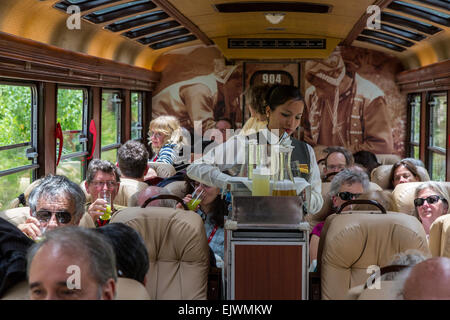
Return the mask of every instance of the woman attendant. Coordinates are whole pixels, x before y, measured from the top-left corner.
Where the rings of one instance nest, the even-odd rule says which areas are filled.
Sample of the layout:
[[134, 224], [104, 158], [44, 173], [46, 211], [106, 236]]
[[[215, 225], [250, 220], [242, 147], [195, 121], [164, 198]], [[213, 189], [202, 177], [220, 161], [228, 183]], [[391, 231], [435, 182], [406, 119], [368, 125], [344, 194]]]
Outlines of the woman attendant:
[[[297, 161], [301, 164], [308, 164], [308, 176], [307, 181], [311, 186], [310, 200], [306, 207], [309, 213], [315, 213], [319, 211], [323, 204], [323, 200], [321, 194], [321, 183], [319, 170], [313, 148], [304, 142], [299, 141], [290, 137], [295, 130], [299, 127], [304, 107], [304, 99], [297, 87], [285, 85], [277, 85], [271, 87], [266, 94], [266, 109], [267, 127], [259, 131], [256, 135], [260, 144], [264, 143], [275, 144], [292, 145], [294, 148], [292, 152], [291, 161]], [[190, 178], [209, 186], [225, 189], [231, 177], [223, 172], [227, 170], [231, 172], [243, 172], [243, 166], [246, 162], [246, 144], [248, 144], [248, 136], [238, 135], [229, 139], [224, 146], [219, 146], [211, 150], [200, 159], [191, 164], [187, 169], [187, 173]]]

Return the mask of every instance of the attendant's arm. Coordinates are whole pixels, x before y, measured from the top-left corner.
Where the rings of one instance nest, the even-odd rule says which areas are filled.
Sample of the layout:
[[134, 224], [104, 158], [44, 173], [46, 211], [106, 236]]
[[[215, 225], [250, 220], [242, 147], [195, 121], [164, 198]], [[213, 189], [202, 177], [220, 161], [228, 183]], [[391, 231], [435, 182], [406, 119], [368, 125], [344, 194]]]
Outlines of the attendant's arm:
[[241, 136], [234, 136], [223, 144], [219, 145], [208, 152], [201, 158], [195, 161], [187, 167], [187, 174], [189, 178], [205, 184], [209, 186], [214, 186], [219, 188], [226, 189], [230, 176], [221, 172], [230, 169], [238, 164], [245, 164], [245, 137]]

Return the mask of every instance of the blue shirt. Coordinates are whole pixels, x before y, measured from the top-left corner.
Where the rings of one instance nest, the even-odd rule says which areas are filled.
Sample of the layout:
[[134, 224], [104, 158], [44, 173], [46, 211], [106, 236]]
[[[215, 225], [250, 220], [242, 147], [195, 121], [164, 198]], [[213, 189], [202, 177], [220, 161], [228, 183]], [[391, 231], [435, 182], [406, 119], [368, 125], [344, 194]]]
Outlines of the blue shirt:
[[[224, 228], [222, 227], [218, 227], [209, 243], [209, 245], [215, 254], [221, 258], [223, 261], [224, 257]], [[210, 216], [205, 214], [204, 212], [199, 209], [198, 208], [197, 212], [204, 220], [204, 225], [207, 239], [210, 239], [209, 238], [215, 227], [215, 225], [211, 220]]]

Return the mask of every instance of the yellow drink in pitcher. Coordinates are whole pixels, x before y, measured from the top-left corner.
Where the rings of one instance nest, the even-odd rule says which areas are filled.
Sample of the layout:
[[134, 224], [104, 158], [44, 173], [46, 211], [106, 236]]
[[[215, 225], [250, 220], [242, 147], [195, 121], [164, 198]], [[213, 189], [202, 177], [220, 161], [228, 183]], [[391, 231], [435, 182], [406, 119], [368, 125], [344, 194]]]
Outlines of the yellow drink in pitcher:
[[270, 196], [270, 172], [267, 168], [267, 170], [264, 170], [264, 168], [257, 168], [253, 171], [252, 190], [252, 196]]

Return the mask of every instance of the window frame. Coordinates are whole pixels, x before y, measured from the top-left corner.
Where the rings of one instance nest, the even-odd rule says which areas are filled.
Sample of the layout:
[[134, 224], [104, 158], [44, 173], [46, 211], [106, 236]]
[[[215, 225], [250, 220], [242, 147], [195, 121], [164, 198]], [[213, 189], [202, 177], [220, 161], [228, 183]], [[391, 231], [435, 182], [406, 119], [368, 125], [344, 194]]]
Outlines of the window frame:
[[130, 117], [130, 139], [136, 141], [143, 142], [144, 134], [144, 117], [143, 119], [144, 97], [145, 97], [144, 92], [140, 91], [131, 91], [130, 93], [130, 97], [131, 105], [130, 103], [131, 115], [132, 115], [132, 98], [133, 94], [138, 94], [138, 126], [134, 128], [140, 133], [138, 138], [133, 139], [132, 136], [133, 133], [132, 116]]
[[431, 180], [436, 180], [436, 177], [433, 177], [433, 155], [437, 154], [445, 157], [446, 161], [445, 163], [446, 167], [444, 171], [444, 182], [448, 179], [446, 172], [448, 172], [447, 156], [448, 150], [444, 148], [437, 146], [431, 145], [432, 140], [433, 124], [433, 104], [432, 97], [437, 94], [445, 94], [447, 102], [446, 109], [447, 122], [446, 125], [446, 138], [445, 145], [448, 146], [448, 117], [449, 113], [448, 102], [449, 95], [448, 90], [433, 90], [427, 92], [426, 97], [426, 110], [427, 128], [426, 135], [428, 138], [425, 142], [425, 164]]
[[[100, 114], [101, 124], [99, 129], [100, 135], [100, 159], [103, 152], [105, 152], [120, 148], [122, 141], [122, 118], [123, 110], [125, 103], [124, 95], [121, 89], [101, 88], [101, 93]], [[120, 106], [118, 109], [118, 116], [116, 119], [117, 125], [117, 129], [116, 142], [102, 147], [102, 135], [101, 137], [103, 122], [103, 93], [117, 93], [120, 100]]]
[[37, 171], [40, 167], [38, 160], [38, 128], [39, 130], [38, 121], [38, 114], [39, 116], [38, 108], [39, 102], [38, 87], [37, 83], [25, 81], [13, 81], [0, 79], [0, 85], [5, 85], [12, 86], [31, 87], [31, 106], [30, 141], [23, 143], [5, 146], [0, 146], [0, 151], [15, 149], [26, 146], [31, 146], [26, 151], [27, 158], [33, 162], [27, 165], [15, 167], [10, 169], [0, 171], [0, 177], [18, 173], [23, 171], [32, 170], [31, 180], [33, 181], [37, 179]]

